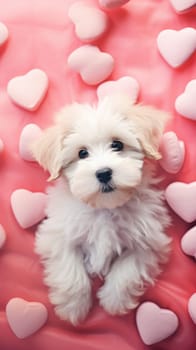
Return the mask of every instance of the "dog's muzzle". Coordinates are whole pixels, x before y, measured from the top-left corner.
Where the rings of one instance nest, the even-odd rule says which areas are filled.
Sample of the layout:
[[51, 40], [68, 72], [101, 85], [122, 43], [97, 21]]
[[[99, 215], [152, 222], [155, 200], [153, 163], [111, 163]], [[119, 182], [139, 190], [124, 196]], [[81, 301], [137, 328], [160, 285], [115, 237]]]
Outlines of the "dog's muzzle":
[[108, 193], [114, 191], [114, 187], [111, 185], [112, 175], [112, 169], [110, 168], [103, 168], [96, 171], [96, 176], [101, 185], [101, 192], [104, 193]]

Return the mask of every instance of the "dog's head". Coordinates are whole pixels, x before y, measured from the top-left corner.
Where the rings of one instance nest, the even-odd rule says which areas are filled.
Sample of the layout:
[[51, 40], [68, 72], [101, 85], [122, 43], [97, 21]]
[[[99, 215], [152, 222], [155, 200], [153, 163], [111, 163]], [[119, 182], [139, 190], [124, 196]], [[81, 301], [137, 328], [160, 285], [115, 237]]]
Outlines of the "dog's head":
[[50, 172], [50, 180], [55, 179], [61, 175], [67, 179], [71, 193], [79, 199], [97, 208], [112, 208], [123, 205], [130, 197], [133, 189], [141, 182], [143, 171], [143, 165], [145, 157], [157, 160], [160, 156], [158, 149], [159, 144], [164, 125], [167, 119], [166, 114], [149, 107], [138, 105], [132, 105], [128, 98], [124, 97], [106, 98], [95, 107], [76, 103], [66, 107], [59, 112], [57, 116], [55, 125], [45, 131], [41, 137], [36, 143], [33, 148], [33, 152], [36, 159], [44, 168]]

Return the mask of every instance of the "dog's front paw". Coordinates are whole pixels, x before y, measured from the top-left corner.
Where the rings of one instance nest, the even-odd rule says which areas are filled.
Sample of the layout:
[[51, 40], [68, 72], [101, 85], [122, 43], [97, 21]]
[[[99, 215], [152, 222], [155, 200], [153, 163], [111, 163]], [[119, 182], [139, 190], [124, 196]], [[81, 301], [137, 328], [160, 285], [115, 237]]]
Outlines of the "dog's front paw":
[[98, 291], [98, 295], [97, 295], [100, 301], [100, 304], [109, 314], [116, 315], [124, 314], [130, 310], [136, 308], [138, 304], [138, 302], [137, 298], [133, 295], [131, 295], [129, 288], [123, 288], [122, 286], [112, 285], [111, 283], [107, 282], [106, 282], [104, 286]]

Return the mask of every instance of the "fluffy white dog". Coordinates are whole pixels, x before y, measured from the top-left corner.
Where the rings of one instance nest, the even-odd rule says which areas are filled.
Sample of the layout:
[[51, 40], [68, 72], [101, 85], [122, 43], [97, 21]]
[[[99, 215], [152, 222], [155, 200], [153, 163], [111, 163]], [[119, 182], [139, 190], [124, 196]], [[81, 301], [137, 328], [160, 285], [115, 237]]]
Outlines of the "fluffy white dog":
[[156, 160], [160, 158], [158, 147], [167, 115], [152, 108], [139, 105], [132, 105], [127, 97], [106, 98], [95, 107], [75, 103], [62, 109], [57, 116], [55, 125], [45, 131], [34, 147], [33, 152], [38, 162], [51, 173], [50, 181], [61, 177], [49, 191], [49, 198], [47, 210], [47, 217], [39, 227], [36, 236], [36, 252], [41, 256], [45, 273], [45, 282], [49, 287], [49, 296], [59, 318], [76, 324], [86, 317], [92, 304], [91, 293], [91, 275], [103, 276], [105, 281], [97, 294], [101, 306], [111, 314], [122, 314], [137, 306], [139, 297], [144, 293], [146, 286], [153, 283], [160, 271], [160, 265], [167, 261], [170, 239], [164, 232], [170, 221], [164, 204], [163, 193], [155, 187], [158, 182], [151, 168], [149, 159]]

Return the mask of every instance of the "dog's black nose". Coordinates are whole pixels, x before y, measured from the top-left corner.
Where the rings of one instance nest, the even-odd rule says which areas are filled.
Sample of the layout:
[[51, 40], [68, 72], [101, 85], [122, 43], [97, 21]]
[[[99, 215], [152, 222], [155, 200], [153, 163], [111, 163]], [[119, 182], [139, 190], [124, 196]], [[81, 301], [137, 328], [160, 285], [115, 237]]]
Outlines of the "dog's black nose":
[[112, 169], [108, 168], [103, 168], [97, 171], [96, 172], [96, 176], [100, 183], [102, 183], [106, 184], [111, 180], [112, 176]]

